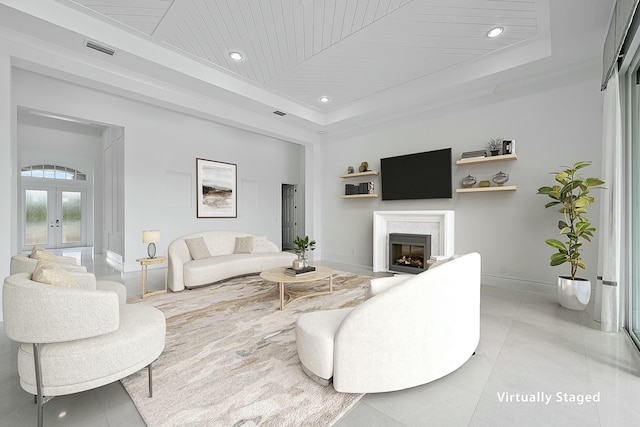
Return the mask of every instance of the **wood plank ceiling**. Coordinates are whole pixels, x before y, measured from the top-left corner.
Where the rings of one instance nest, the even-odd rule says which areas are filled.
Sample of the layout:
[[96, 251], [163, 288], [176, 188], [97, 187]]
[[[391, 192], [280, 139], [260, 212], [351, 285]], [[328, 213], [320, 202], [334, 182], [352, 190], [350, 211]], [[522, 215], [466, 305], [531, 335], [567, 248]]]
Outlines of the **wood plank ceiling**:
[[[156, 42], [177, 50], [312, 107], [324, 110], [330, 110], [433, 73], [442, 72], [521, 43], [540, 34], [538, 0], [174, 0], [72, 0], [76, 3], [105, 18], [140, 32]], [[502, 36], [490, 39], [485, 34], [496, 25], [506, 28]], [[242, 53], [244, 59], [236, 62], [228, 56], [233, 50]], [[323, 95], [330, 96], [330, 103], [321, 104], [318, 99]]]

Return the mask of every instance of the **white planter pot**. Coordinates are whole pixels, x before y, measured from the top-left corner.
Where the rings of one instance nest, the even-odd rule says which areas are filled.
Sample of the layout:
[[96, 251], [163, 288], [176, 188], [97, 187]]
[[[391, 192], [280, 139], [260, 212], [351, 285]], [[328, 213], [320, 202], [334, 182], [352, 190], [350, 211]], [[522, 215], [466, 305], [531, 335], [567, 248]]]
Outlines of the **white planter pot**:
[[574, 310], [584, 310], [589, 302], [591, 291], [591, 284], [589, 280], [581, 279], [571, 280], [571, 277], [559, 276], [557, 284], [557, 294], [560, 305], [566, 308]]

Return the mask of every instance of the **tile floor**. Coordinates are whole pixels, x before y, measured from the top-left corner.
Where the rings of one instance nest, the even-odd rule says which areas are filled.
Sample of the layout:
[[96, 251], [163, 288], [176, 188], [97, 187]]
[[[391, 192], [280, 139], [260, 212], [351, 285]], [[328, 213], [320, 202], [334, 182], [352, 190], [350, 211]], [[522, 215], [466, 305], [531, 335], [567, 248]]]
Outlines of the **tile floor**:
[[[618, 427], [640, 425], [640, 358], [624, 332], [616, 334], [600, 332], [597, 324], [590, 320], [591, 307], [582, 313], [563, 309], [556, 303], [553, 295], [483, 286], [481, 305], [481, 339], [476, 354], [462, 368], [435, 382], [403, 391], [367, 395], [337, 423], [336, 427], [367, 426], [605, 426]], [[92, 391], [56, 398], [45, 405], [45, 426], [145, 426], [121, 384], [117, 382]], [[20, 388], [16, 368], [15, 355], [17, 346], [0, 331], [0, 426], [31, 426], [36, 424], [36, 409], [32, 397]], [[65, 250], [65, 254], [76, 256], [100, 278], [121, 281], [127, 286], [130, 295], [140, 295], [141, 274], [137, 272], [122, 274], [105, 262], [104, 257], [86, 250]], [[164, 278], [161, 270], [150, 271], [151, 287], [160, 287]], [[371, 270], [334, 264], [328, 264], [333, 268], [371, 275]], [[525, 402], [532, 395], [537, 401]]]

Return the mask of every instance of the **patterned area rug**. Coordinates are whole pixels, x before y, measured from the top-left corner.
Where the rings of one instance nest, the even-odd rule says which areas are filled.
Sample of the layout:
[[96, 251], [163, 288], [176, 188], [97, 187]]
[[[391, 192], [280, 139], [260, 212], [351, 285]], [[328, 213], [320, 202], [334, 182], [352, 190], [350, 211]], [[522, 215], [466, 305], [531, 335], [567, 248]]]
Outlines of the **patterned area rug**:
[[[296, 301], [280, 312], [277, 286], [256, 276], [248, 276], [193, 290], [159, 295], [144, 300], [136, 299], [129, 302], [155, 306], [165, 314], [167, 321], [166, 349], [154, 364], [153, 373], [154, 397], [148, 398], [147, 370], [142, 370], [121, 381], [149, 427], [167, 426], [328, 426], [334, 423], [360, 399], [363, 395], [337, 393], [333, 388], [320, 386], [302, 372], [295, 344], [295, 322], [300, 313], [353, 306], [363, 300], [365, 288], [371, 278], [347, 273], [334, 272], [334, 293]], [[305, 289], [326, 289], [328, 280], [300, 285]]]

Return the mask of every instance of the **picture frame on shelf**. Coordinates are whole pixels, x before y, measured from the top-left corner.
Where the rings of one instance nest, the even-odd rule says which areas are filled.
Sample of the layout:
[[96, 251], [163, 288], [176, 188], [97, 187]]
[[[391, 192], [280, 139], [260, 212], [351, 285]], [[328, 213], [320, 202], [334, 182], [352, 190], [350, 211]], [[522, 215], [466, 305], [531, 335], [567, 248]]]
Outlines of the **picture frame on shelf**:
[[502, 144], [502, 155], [504, 155], [515, 154], [515, 141], [513, 140], [503, 140]]
[[197, 212], [197, 218], [237, 218], [237, 165], [235, 164], [199, 158], [196, 158], [196, 190], [197, 198], [196, 202]]

